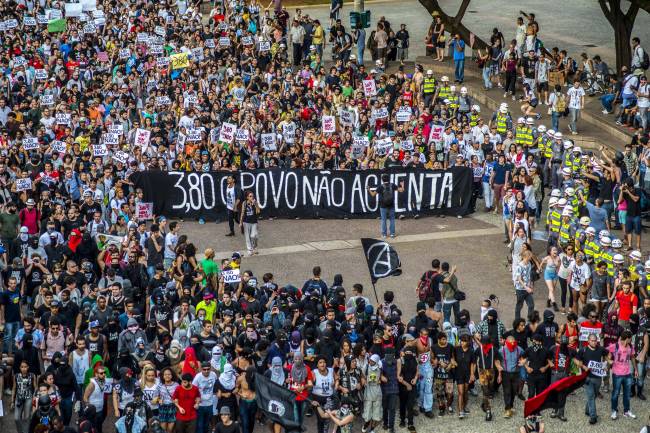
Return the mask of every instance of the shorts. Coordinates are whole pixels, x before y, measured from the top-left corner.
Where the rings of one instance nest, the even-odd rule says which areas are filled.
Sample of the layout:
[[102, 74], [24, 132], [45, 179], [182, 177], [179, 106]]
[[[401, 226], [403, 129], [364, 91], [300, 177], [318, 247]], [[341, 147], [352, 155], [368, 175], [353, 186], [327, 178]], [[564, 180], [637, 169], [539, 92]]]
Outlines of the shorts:
[[540, 82], [539, 84], [538, 82], [537, 91], [540, 92], [547, 91], [549, 90], [549, 86], [548, 82]]
[[470, 372], [469, 370], [465, 370], [461, 371], [458, 367], [454, 371], [454, 378], [455, 382], [459, 385], [468, 384], [470, 380]]
[[593, 297], [593, 296], [587, 301], [591, 303], [598, 302], [603, 303], [608, 301], [607, 297]]
[[625, 224], [626, 233], [633, 233], [637, 235], [640, 235], [642, 230], [641, 218], [640, 216], [636, 216], [632, 217], [627, 215], [626, 219]]
[[544, 280], [547, 281], [553, 281], [557, 280], [558, 277], [556, 272], [554, 271], [549, 271], [548, 268], [545, 268], [544, 273]]
[[621, 225], [625, 225], [626, 224], [627, 210], [619, 210], [618, 213], [618, 218]]
[[363, 418], [365, 422], [372, 421], [381, 421], [383, 416], [382, 400], [364, 400], [363, 409]]
[[538, 100], [537, 98], [533, 98], [529, 103], [530, 106], [534, 108], [538, 105]]
[[165, 423], [174, 423], [176, 420], [176, 408], [174, 404], [161, 404], [159, 407], [159, 411], [158, 418], [160, 422]]

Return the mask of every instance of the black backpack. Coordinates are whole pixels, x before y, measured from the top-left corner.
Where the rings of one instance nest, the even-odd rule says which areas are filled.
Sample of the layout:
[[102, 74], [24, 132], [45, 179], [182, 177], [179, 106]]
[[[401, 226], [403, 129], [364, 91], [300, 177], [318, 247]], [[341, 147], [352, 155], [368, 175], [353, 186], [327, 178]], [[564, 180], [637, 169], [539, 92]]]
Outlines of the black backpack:
[[382, 191], [380, 199], [380, 206], [384, 208], [392, 208], [394, 205], [394, 190], [392, 184], [388, 183], [384, 183], [382, 186]]

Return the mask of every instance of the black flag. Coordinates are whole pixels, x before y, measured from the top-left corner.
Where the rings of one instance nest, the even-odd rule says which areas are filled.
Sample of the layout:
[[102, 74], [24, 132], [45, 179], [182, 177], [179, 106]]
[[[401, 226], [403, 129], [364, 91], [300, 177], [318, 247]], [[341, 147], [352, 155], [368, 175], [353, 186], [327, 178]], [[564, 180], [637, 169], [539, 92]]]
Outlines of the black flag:
[[361, 241], [373, 285], [379, 278], [391, 276], [398, 276], [402, 273], [400, 260], [396, 251], [391, 245], [384, 241], [370, 238], [362, 238]]
[[273, 382], [265, 376], [255, 373], [255, 383], [256, 397], [258, 406], [270, 420], [283, 426], [286, 431], [301, 431], [301, 427], [298, 417], [298, 409], [296, 405], [296, 394], [290, 390], [279, 385]]

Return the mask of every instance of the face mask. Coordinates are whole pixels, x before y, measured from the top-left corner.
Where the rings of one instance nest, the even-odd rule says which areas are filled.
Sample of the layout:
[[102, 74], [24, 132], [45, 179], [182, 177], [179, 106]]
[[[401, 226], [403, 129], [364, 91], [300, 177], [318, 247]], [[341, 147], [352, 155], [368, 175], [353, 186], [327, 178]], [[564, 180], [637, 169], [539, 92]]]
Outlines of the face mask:
[[47, 233], [50, 234], [54, 232], [54, 228], [50, 228], [48, 226], [47, 230]]
[[246, 334], [248, 339], [251, 340], [256, 340], [257, 338], [255, 331], [247, 331]]
[[27, 241], [29, 237], [28, 234], [22, 233], [19, 236], [21, 241], [25, 242]]
[[350, 412], [350, 411], [349, 407], [345, 406], [343, 406], [340, 408], [340, 412], [343, 417], [347, 416]]
[[135, 334], [139, 328], [138, 326], [130, 326], [132, 327], [128, 327], [128, 329], [131, 333]]

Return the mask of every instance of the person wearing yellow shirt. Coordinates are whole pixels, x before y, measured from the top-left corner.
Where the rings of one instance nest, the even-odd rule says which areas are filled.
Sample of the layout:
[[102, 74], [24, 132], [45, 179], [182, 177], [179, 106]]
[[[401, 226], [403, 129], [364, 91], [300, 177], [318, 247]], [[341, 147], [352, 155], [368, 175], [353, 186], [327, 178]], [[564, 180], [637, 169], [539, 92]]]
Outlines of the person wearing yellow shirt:
[[196, 305], [196, 311], [203, 309], [206, 313], [205, 319], [212, 322], [216, 312], [217, 308], [217, 303], [213, 301], [215, 295], [209, 292], [205, 292], [203, 296], [203, 300]]
[[316, 48], [316, 50], [322, 59], [323, 52], [325, 48], [326, 41], [324, 36], [325, 32], [319, 20], [314, 20], [314, 25], [312, 33], [312, 43]]

